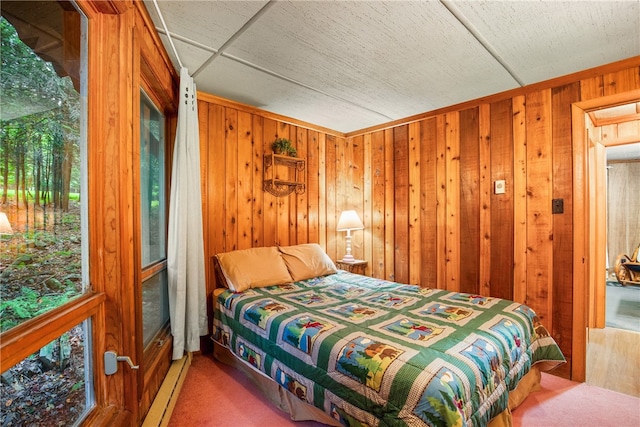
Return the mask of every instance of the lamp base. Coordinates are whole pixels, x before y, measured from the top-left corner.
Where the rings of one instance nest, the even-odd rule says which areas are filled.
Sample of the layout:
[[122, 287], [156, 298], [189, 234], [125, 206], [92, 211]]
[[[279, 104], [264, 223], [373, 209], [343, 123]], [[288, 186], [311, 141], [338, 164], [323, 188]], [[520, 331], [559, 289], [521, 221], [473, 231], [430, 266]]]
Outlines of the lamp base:
[[342, 262], [352, 263], [355, 262], [355, 258], [350, 254], [345, 254], [341, 261]]

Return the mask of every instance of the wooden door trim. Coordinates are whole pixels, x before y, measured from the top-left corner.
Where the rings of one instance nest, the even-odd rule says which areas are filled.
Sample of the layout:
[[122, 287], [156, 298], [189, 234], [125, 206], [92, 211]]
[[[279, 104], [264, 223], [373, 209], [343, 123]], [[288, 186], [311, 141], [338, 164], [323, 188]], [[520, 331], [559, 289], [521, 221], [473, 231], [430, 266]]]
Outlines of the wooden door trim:
[[574, 223], [573, 246], [573, 313], [571, 378], [575, 381], [585, 382], [586, 376], [586, 353], [588, 325], [591, 320], [591, 309], [589, 291], [592, 286], [590, 275], [590, 262], [596, 260], [590, 260], [590, 243], [595, 241], [593, 229], [590, 225], [592, 220], [590, 212], [591, 200], [589, 196], [589, 178], [591, 166], [589, 160], [589, 150], [586, 133], [585, 113], [598, 109], [628, 103], [640, 98], [640, 90], [634, 90], [614, 95], [601, 97], [572, 104], [572, 120], [573, 170], [573, 198], [574, 202], [573, 219]]

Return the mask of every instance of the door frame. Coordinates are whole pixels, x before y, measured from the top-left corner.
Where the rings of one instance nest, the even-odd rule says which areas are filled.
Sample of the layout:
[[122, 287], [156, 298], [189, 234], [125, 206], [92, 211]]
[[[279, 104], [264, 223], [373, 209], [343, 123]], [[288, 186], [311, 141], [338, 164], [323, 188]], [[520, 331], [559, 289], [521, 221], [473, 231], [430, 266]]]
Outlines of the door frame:
[[575, 381], [584, 382], [586, 378], [586, 349], [588, 341], [588, 328], [604, 327], [604, 298], [600, 298], [605, 292], [605, 282], [597, 278], [605, 277], [606, 255], [606, 167], [604, 152], [605, 145], [600, 141], [590, 141], [586, 117], [588, 112], [609, 107], [640, 101], [640, 89], [574, 103], [572, 109], [573, 183], [574, 208], [573, 213], [574, 232], [573, 237], [573, 314], [572, 347], [573, 360], [570, 377]]

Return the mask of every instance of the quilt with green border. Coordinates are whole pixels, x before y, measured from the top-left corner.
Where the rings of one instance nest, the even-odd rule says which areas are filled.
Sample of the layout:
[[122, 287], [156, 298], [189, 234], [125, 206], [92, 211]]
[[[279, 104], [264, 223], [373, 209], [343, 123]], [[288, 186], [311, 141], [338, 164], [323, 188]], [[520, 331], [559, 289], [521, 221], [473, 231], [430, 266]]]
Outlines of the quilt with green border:
[[217, 297], [214, 321], [214, 340], [229, 349], [240, 359], [271, 378], [300, 399], [322, 409], [343, 424], [349, 426], [483, 426], [508, 407], [508, 394], [535, 363], [545, 363], [545, 370], [565, 361], [561, 351], [530, 307], [507, 300], [401, 284], [340, 271], [331, 275], [288, 284], [236, 292], [226, 290]]

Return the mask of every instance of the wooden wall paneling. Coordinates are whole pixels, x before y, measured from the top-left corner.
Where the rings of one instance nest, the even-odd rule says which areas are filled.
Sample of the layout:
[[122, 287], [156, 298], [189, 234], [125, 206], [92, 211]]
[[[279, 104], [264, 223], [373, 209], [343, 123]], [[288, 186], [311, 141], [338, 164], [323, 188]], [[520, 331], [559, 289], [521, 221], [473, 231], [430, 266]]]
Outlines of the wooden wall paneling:
[[[293, 245], [297, 244], [297, 195], [295, 191], [284, 197], [287, 199], [288, 206], [286, 210], [287, 220], [287, 245]], [[298, 127], [290, 123], [289, 130], [289, 137], [292, 145], [297, 151], [298, 137]], [[283, 168], [282, 172], [287, 174], [285, 180], [294, 181], [295, 173], [291, 168]], [[282, 124], [278, 125], [282, 127]]]
[[253, 247], [253, 180], [254, 176], [253, 165], [253, 132], [252, 128], [253, 124], [252, 115], [246, 112], [238, 111], [237, 118], [237, 144], [238, 148], [237, 163], [237, 172], [238, 200], [237, 207], [238, 211], [237, 216], [237, 249], [247, 249]]
[[[336, 226], [342, 211], [356, 208], [349, 200], [348, 191], [349, 193], [349, 183], [351, 179], [351, 173], [347, 157], [350, 157], [351, 147], [351, 138], [342, 138], [338, 137], [335, 142], [335, 161], [336, 165], [335, 188], [335, 214], [334, 212], [335, 221], [332, 227], [327, 231], [333, 234], [337, 250], [336, 257], [341, 258], [346, 252], [346, 243], [345, 238], [346, 232], [337, 232]], [[352, 236], [352, 252], [354, 247], [354, 240]], [[353, 237], [354, 232], [350, 233]]]
[[421, 150], [420, 154], [421, 160], [421, 235], [420, 244], [422, 249], [421, 254], [421, 273], [420, 284], [424, 287], [436, 288], [439, 261], [437, 255], [437, 230], [438, 226], [437, 219], [438, 191], [436, 169], [438, 164], [437, 147], [437, 123], [436, 118], [429, 118], [422, 121], [421, 126]]
[[631, 257], [635, 249], [640, 243], [640, 216], [636, 213], [640, 212], [640, 167], [640, 160], [632, 161], [617, 161], [608, 163], [608, 169], [607, 192], [608, 196], [607, 225], [607, 246], [610, 260], [609, 265], [613, 267], [618, 255], [623, 254]]
[[634, 67], [632, 68], [626, 69], [611, 73], [604, 74], [603, 78], [604, 96], [617, 94], [637, 89], [640, 85], [640, 67]]
[[526, 108], [524, 95], [514, 96], [512, 101], [513, 127], [513, 142], [514, 150], [513, 167], [514, 171], [513, 182], [513, 195], [514, 199], [513, 208], [514, 223], [513, 238], [514, 267], [513, 276], [513, 299], [521, 303], [525, 303], [527, 292], [527, 163]]
[[615, 141], [617, 138], [617, 124], [609, 124], [611, 125], [598, 126], [601, 131], [600, 141], [606, 146], [608, 145], [606, 141], [608, 140], [611, 141]]
[[317, 131], [309, 130], [307, 136], [306, 169], [306, 195], [307, 209], [307, 238], [309, 243], [319, 243], [319, 178], [320, 174], [319, 167], [319, 139]]
[[580, 100], [584, 101], [599, 98], [604, 96], [604, 79], [602, 75], [598, 75], [593, 77], [587, 78], [580, 81]]
[[508, 299], [513, 299], [513, 268], [514, 260], [513, 256], [514, 216], [513, 157], [514, 156], [512, 99], [491, 103], [491, 156], [490, 160], [491, 168], [491, 179], [494, 184], [496, 180], [505, 180], [505, 194], [497, 194], [492, 191], [491, 202], [491, 295], [497, 297]]
[[394, 170], [395, 158], [395, 151], [394, 134], [393, 129], [387, 129], [383, 131], [384, 133], [384, 177], [385, 181], [384, 188], [384, 235], [385, 274], [384, 278], [388, 280], [395, 280], [396, 276], [395, 271], [395, 239], [395, 200], [394, 196], [395, 188], [395, 174]]
[[308, 138], [307, 129], [301, 127], [297, 127], [296, 145], [298, 157], [307, 160], [304, 173], [305, 191], [300, 194], [293, 193], [295, 198], [295, 209], [292, 210], [295, 215], [295, 229], [296, 233], [294, 241], [292, 235], [292, 243], [300, 244], [309, 242], [308, 229], [309, 229], [308, 206], [308, 200], [309, 194], [307, 186], [308, 183], [307, 178], [309, 176], [308, 165]]
[[327, 135], [325, 147], [326, 159], [325, 167], [326, 169], [326, 184], [325, 188], [326, 194], [325, 201], [326, 199], [326, 246], [327, 252], [333, 259], [341, 259], [344, 253], [338, 252], [337, 243], [337, 237], [336, 227], [339, 213], [337, 203], [337, 192], [338, 180], [337, 176], [338, 172], [337, 149], [337, 142], [338, 138], [333, 135]]
[[209, 257], [218, 253], [227, 251], [224, 226], [225, 222], [225, 197], [227, 185], [226, 176], [226, 169], [225, 118], [225, 108], [217, 105], [209, 105], [209, 111], [207, 151], [208, 175], [210, 189], [209, 194], [209, 204], [210, 210], [207, 215], [210, 228], [209, 232], [210, 246]]
[[[296, 197], [289, 194], [289, 196], [279, 197], [276, 198], [276, 211], [277, 215], [276, 226], [276, 244], [280, 246], [288, 246], [290, 243], [290, 238], [292, 222], [290, 216], [290, 209], [295, 208], [295, 205], [291, 207], [291, 198]], [[277, 122], [277, 136], [280, 137], [292, 140], [292, 143], [295, 143], [295, 130], [291, 136], [291, 125], [283, 122]], [[274, 170], [276, 170], [276, 176], [287, 181], [291, 172], [289, 168], [279, 167]]]
[[252, 188], [253, 188], [251, 200], [252, 210], [252, 247], [260, 247], [264, 246], [264, 232], [265, 228], [264, 219], [264, 193], [263, 189], [264, 157], [265, 152], [264, 143], [264, 120], [260, 115], [252, 114], [252, 143], [253, 169]]
[[213, 198], [213, 185], [209, 178], [208, 162], [209, 158], [209, 104], [198, 100], [199, 143], [200, 141], [200, 172], [201, 180], [203, 237], [203, 244], [205, 264], [206, 296], [206, 300], [208, 324], [209, 331], [211, 331], [213, 320], [213, 309], [212, 292], [216, 285], [216, 281], [212, 256], [214, 252], [212, 244], [212, 235], [215, 229], [211, 221], [211, 215], [213, 210], [210, 204]]
[[[636, 142], [640, 139], [640, 120], [636, 120], [623, 123], [616, 124], [616, 130], [615, 135], [617, 139], [617, 143], [621, 143], [622, 141], [631, 143]], [[605, 144], [606, 146], [611, 145], [609, 144]]]
[[348, 150], [347, 161], [350, 178], [346, 194], [349, 201], [346, 206], [355, 209], [363, 223], [365, 229], [356, 231], [353, 235], [352, 246], [353, 254], [356, 259], [364, 259], [364, 237], [371, 225], [370, 223], [364, 222], [363, 209], [364, 211], [364, 140], [363, 134], [355, 137], [351, 138], [351, 144], [346, 145], [351, 149]]
[[201, 181], [202, 207], [203, 213], [202, 217], [203, 227], [203, 244], [205, 259], [205, 278], [207, 286], [207, 303], [209, 308], [209, 299], [210, 291], [209, 286], [214, 283], [213, 269], [212, 269], [214, 263], [210, 262], [209, 255], [212, 251], [210, 233], [212, 229], [209, 222], [209, 214], [211, 210], [209, 203], [211, 199], [210, 195], [211, 189], [208, 173], [207, 163], [209, 154], [208, 151], [208, 138], [209, 106], [206, 102], [198, 101], [199, 143], [200, 141], [200, 171]]
[[386, 278], [385, 271], [385, 182], [386, 178], [385, 171], [385, 140], [383, 131], [379, 131], [371, 133], [371, 181], [372, 179], [371, 191], [372, 195], [371, 200], [371, 221], [369, 229], [372, 236], [371, 242], [372, 248], [369, 262], [370, 272], [373, 277], [382, 278]]
[[[288, 219], [288, 236], [287, 245], [293, 245], [297, 244], [297, 238], [298, 236], [297, 231], [298, 227], [297, 220], [298, 219], [297, 214], [298, 211], [297, 204], [298, 195], [294, 192], [287, 196], [288, 202], [288, 207], [287, 211]], [[294, 125], [289, 126], [290, 139], [293, 146], [297, 149], [299, 133], [298, 132], [298, 127]], [[286, 172], [288, 176], [286, 180], [294, 181], [295, 172], [291, 169], [287, 167]]]
[[552, 149], [551, 90], [542, 90], [526, 95], [526, 101], [527, 113], [526, 117], [527, 137], [527, 242], [528, 246], [527, 263], [527, 294], [526, 303], [535, 310], [542, 322], [550, 329], [553, 325], [553, 277], [552, 270], [553, 260], [551, 203], [552, 193]]
[[362, 218], [365, 228], [363, 235], [363, 255], [362, 259], [367, 260], [368, 264], [365, 273], [370, 276], [373, 266], [373, 234], [375, 229], [375, 225], [373, 221], [373, 168], [372, 164], [373, 156], [372, 134], [365, 134], [363, 138], [363, 218]]
[[447, 183], [446, 144], [446, 119], [444, 114], [437, 115], [436, 128], [436, 187], [437, 191], [436, 196], [436, 259], [437, 260], [436, 287], [440, 289], [447, 289], [446, 274], [447, 253], [446, 238], [447, 200]]
[[393, 136], [394, 140], [394, 184], [395, 189], [394, 196], [395, 226], [394, 224], [395, 244], [395, 281], [402, 283], [408, 283], [409, 281], [409, 214], [409, 157], [408, 124], [394, 128]]
[[552, 99], [553, 181], [552, 198], [563, 200], [564, 213], [552, 215], [553, 221], [553, 279], [552, 283], [553, 301], [554, 338], [562, 350], [569, 363], [564, 367], [570, 372], [572, 340], [571, 332], [573, 327], [573, 271], [566, 267], [571, 265], [573, 260], [573, 210], [572, 189], [573, 185], [572, 144], [571, 129], [572, 125], [571, 108], [572, 103], [579, 101], [580, 89], [578, 82], [552, 89]]
[[421, 211], [420, 207], [421, 199], [421, 158], [420, 154], [421, 150], [421, 122], [414, 122], [409, 124], [408, 131], [408, 137], [409, 141], [408, 154], [409, 181], [408, 194], [408, 227], [409, 237], [408, 241], [409, 245], [409, 283], [414, 284], [420, 284], [421, 276], [421, 242], [420, 238], [421, 228]]
[[231, 108], [225, 108], [225, 165], [226, 163], [225, 178], [226, 182], [225, 207], [224, 229], [225, 235], [225, 247], [226, 251], [230, 251], [238, 249], [237, 245], [238, 239], [238, 227], [237, 223], [238, 213], [238, 132], [237, 128], [238, 116], [238, 110]]
[[478, 135], [479, 177], [479, 209], [478, 213], [479, 217], [478, 231], [479, 237], [478, 271], [478, 292], [482, 295], [491, 295], [491, 289], [491, 196], [493, 192], [493, 184], [491, 178], [491, 110], [490, 105], [485, 103], [480, 105], [478, 109]]
[[446, 126], [445, 138], [446, 190], [445, 248], [446, 254], [445, 260], [446, 266], [446, 289], [453, 291], [460, 291], [460, 262], [461, 260], [460, 227], [460, 119], [459, 112], [453, 112], [445, 114]]
[[327, 187], [327, 135], [324, 133], [319, 133], [318, 138], [318, 221], [318, 243], [325, 249], [328, 254], [334, 254], [328, 251], [327, 240], [327, 200], [328, 196]]
[[[263, 240], [264, 246], [275, 246], [277, 241], [277, 208], [278, 198], [270, 193], [263, 191], [263, 207], [264, 229], [264, 238]], [[263, 140], [262, 142], [264, 155], [272, 153], [271, 144], [277, 137], [277, 124], [274, 120], [265, 118], [263, 124]]]
[[480, 183], [480, 163], [479, 122], [478, 107], [464, 110], [460, 112], [460, 215], [460, 288], [460, 292], [476, 293], [480, 291], [479, 273], [480, 265], [485, 261], [480, 259], [480, 196], [481, 192]]

